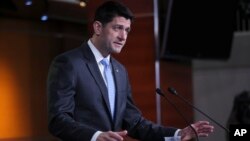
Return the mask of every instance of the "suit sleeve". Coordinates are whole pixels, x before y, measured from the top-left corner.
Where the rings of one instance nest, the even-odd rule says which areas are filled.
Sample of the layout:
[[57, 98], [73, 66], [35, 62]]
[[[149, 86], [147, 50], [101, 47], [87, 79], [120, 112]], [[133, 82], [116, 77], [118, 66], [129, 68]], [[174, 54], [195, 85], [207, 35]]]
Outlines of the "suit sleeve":
[[126, 82], [128, 82], [128, 86], [127, 91], [128, 89], [127, 101], [127, 105], [125, 114], [123, 122], [124, 124], [124, 128], [128, 130], [129, 137], [130, 136], [134, 138], [139, 139], [142, 141], [164, 141], [164, 137], [170, 137], [174, 136], [175, 132], [178, 129], [170, 127], [165, 127], [152, 122], [142, 117], [140, 110], [136, 107], [133, 101], [129, 81]]
[[91, 139], [93, 135], [97, 130], [90, 127], [81, 123], [74, 121], [74, 112], [75, 104], [74, 100], [76, 83], [76, 72], [73, 64], [68, 57], [59, 56], [51, 64], [48, 76], [47, 85], [48, 103], [49, 129], [50, 133], [56, 136], [65, 141], [79, 141], [86, 140], [86, 141]]

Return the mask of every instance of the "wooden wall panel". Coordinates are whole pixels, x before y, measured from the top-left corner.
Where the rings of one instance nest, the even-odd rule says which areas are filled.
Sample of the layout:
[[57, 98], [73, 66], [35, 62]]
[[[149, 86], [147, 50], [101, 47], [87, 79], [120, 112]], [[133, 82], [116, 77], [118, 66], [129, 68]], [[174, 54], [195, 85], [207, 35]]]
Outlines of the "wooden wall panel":
[[46, 23], [24, 20], [1, 18], [0, 27], [0, 79], [1, 77], [0, 87], [0, 140], [16, 140], [14, 141], [23, 140], [31, 141], [34, 140], [55, 140], [48, 132], [47, 125], [47, 105], [46, 82], [48, 70], [51, 61], [56, 55], [69, 49], [77, 47], [82, 43], [83, 35], [78, 33], [77, 29], [82, 29], [75, 25], [74, 24], [75, 30], [72, 30], [71, 25], [69, 27], [62, 24], [58, 25], [57, 23]]
[[[30, 68], [29, 62], [30, 64], [29, 57], [30, 54], [29, 49], [29, 38], [20, 34], [15, 34], [3, 32], [0, 32], [0, 78], [1, 76], [0, 88], [0, 139], [5, 138], [18, 138], [30, 136], [32, 133], [32, 125], [30, 122], [31, 118], [30, 103], [30, 95], [29, 87], [30, 83], [29, 78], [30, 80], [29, 72], [30, 74], [29, 66]], [[23, 46], [22, 49], [18, 47]], [[2, 20], [0, 24], [3, 24]]]
[[[190, 63], [186, 62], [182, 62], [170, 61], [162, 60], [161, 63], [161, 67], [160, 71], [161, 77], [161, 86], [162, 90], [166, 93], [168, 98], [175, 104], [185, 117], [188, 121], [193, 122], [193, 109], [176, 97], [176, 96], [172, 95], [167, 91], [168, 87], [172, 87], [176, 89], [176, 91], [192, 103], [192, 68]], [[180, 128], [182, 128], [188, 126], [185, 122], [185, 121], [180, 115], [174, 108], [173, 106], [163, 99], [161, 100], [162, 110], [161, 108], [162, 116], [162, 124], [168, 126], [174, 126]]]

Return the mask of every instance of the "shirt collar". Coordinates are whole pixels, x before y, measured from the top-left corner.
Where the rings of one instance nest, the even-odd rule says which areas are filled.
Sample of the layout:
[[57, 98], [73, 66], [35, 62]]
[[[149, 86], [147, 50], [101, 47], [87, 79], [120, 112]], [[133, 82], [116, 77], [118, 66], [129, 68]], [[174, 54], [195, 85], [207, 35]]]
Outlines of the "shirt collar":
[[[94, 45], [91, 41], [90, 38], [87, 43], [89, 46], [94, 55], [97, 62], [98, 64], [103, 58], [104, 60], [104, 58], [100, 52]], [[110, 56], [109, 54], [106, 58], [110, 61]]]

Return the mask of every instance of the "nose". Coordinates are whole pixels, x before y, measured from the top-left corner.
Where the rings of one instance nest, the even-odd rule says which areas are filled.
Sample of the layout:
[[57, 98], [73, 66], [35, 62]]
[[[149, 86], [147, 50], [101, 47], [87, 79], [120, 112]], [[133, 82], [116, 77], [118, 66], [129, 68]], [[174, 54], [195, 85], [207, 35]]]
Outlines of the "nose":
[[119, 32], [119, 34], [118, 38], [123, 41], [124, 40], [126, 40], [127, 36], [127, 32], [124, 30], [123, 30]]

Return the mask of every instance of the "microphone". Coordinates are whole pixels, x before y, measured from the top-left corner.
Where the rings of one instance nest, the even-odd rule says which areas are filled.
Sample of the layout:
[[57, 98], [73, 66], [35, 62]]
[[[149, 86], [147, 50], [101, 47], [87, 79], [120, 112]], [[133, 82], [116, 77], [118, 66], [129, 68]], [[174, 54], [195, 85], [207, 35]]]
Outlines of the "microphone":
[[199, 141], [199, 138], [197, 133], [193, 126], [192, 127], [189, 121], [188, 121], [182, 113], [173, 102], [170, 101], [165, 95], [160, 88], [157, 88], [156, 91], [156, 93], [160, 95], [168, 102], [174, 107], [177, 112], [186, 123], [193, 131], [195, 133], [196, 139], [198, 141]]
[[185, 99], [187, 98], [185, 98], [179, 94], [177, 92], [174, 88], [170, 87], [169, 86], [168, 90], [170, 93], [176, 96], [186, 103], [193, 108], [202, 114], [206, 117], [208, 118], [223, 129], [227, 132], [229, 133], [230, 132], [229, 129], [223, 126], [208, 115], [207, 114], [203, 112], [188, 101]]

